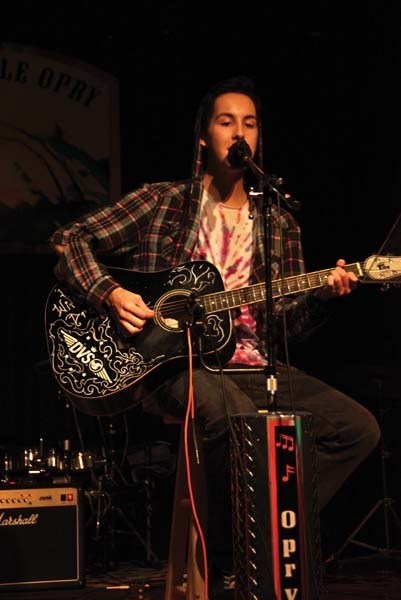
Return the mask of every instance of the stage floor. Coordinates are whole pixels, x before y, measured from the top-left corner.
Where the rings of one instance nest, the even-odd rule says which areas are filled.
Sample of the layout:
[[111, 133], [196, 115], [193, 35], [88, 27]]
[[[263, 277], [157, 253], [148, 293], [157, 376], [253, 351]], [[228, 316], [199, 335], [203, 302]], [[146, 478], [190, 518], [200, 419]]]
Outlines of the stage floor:
[[[9, 600], [163, 600], [166, 569], [166, 564], [162, 563], [156, 567], [148, 567], [136, 564], [123, 564], [106, 572], [93, 567], [88, 571], [84, 585], [80, 588], [60, 589], [41, 589], [1, 591], [0, 599]], [[351, 559], [347, 559], [326, 565], [322, 598], [310, 600], [401, 600], [401, 558], [397, 555]], [[232, 597], [226, 594], [224, 598]], [[275, 600], [267, 598], [263, 600]]]

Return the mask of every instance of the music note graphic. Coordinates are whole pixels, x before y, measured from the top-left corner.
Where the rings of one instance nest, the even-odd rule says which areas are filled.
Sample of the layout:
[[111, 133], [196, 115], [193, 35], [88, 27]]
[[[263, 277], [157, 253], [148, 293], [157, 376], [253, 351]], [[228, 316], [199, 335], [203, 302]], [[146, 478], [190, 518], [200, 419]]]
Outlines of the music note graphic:
[[276, 446], [280, 447], [284, 450], [289, 450], [287, 451], [292, 452], [294, 449], [295, 445], [294, 441], [294, 437], [279, 433], [279, 440], [280, 441], [276, 442]]
[[281, 478], [283, 482], [288, 482], [290, 477], [290, 475], [295, 473], [295, 467], [287, 464], [286, 467], [286, 474], [281, 477], [283, 478]]

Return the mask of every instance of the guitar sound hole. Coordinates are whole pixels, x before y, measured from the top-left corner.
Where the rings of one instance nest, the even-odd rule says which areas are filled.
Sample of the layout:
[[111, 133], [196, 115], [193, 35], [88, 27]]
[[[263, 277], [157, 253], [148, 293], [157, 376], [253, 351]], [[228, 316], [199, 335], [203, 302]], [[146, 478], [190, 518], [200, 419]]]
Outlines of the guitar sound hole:
[[183, 331], [186, 325], [192, 323], [193, 319], [193, 308], [198, 305], [192, 299], [192, 292], [189, 290], [181, 290], [177, 291], [173, 291], [161, 297], [155, 306], [155, 319], [159, 326], [168, 331]]

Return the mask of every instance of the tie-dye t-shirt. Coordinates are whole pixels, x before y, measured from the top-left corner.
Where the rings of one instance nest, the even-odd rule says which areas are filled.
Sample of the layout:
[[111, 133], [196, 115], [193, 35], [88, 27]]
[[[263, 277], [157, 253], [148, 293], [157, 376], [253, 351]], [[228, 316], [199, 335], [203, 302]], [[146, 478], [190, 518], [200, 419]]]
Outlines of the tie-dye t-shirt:
[[[197, 245], [193, 255], [193, 260], [205, 260], [215, 265], [220, 270], [226, 291], [246, 287], [249, 283], [253, 245], [253, 220], [249, 218], [249, 208], [247, 204], [237, 208], [229, 207], [217, 202], [204, 191], [202, 199], [200, 219], [200, 229]], [[253, 305], [241, 306], [240, 313], [234, 320], [234, 324], [236, 336], [236, 349], [230, 363], [254, 365], [265, 364], [265, 361], [257, 349], [258, 341], [256, 334], [255, 309]]]

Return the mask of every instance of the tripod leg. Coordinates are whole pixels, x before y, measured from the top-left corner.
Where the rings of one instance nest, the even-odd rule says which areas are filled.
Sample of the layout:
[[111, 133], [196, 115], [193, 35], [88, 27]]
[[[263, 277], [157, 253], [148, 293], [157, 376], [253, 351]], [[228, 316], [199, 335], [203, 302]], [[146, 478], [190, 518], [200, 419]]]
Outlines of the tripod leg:
[[146, 551], [147, 560], [155, 564], [159, 563], [159, 560], [155, 553], [152, 550], [145, 539], [144, 539], [140, 533], [132, 524], [125, 514], [123, 510], [119, 507], [115, 507], [115, 510], [127, 526], [129, 533], [133, 534], [142, 545]]
[[[401, 522], [393, 506], [393, 499], [389, 498], [383, 498], [378, 501], [345, 541], [338, 551], [332, 558], [339, 557], [348, 544], [352, 543], [352, 544], [367, 548], [380, 553], [391, 552], [393, 549], [390, 542], [390, 538], [389, 515], [391, 514], [399, 530], [401, 531]], [[383, 505], [385, 525], [385, 547], [381, 547], [356, 540], [354, 537], [362, 528], [381, 506]]]
[[340, 548], [334, 556], [340, 556], [343, 551], [349, 543], [353, 543], [357, 545], [362, 545], [373, 550], [380, 551], [379, 547], [364, 543], [354, 540], [354, 537], [383, 504], [384, 500], [382, 499], [377, 502], [353, 531]]
[[399, 517], [395, 511], [393, 504], [393, 502], [392, 500], [389, 506], [390, 511], [394, 519], [399, 530], [401, 531], [401, 522], [399, 518]]
[[[392, 551], [390, 540], [390, 524], [389, 517], [392, 515], [399, 530], [401, 530], [401, 522], [393, 507], [394, 500], [388, 497], [388, 493], [387, 470], [386, 465], [390, 454], [386, 447], [385, 436], [385, 426], [384, 417], [387, 409], [384, 404], [383, 387], [383, 381], [377, 377], [370, 382], [377, 387], [377, 396], [379, 419], [379, 423], [382, 434], [381, 436], [380, 453], [381, 481], [382, 485], [382, 497], [373, 507], [345, 541], [338, 551], [332, 556], [330, 560], [334, 560], [337, 556], [340, 556], [348, 544], [351, 543], [377, 552], [381, 554]], [[385, 546], [381, 548], [377, 546], [356, 540], [355, 536], [380, 507], [383, 507], [384, 515], [384, 534]]]

